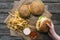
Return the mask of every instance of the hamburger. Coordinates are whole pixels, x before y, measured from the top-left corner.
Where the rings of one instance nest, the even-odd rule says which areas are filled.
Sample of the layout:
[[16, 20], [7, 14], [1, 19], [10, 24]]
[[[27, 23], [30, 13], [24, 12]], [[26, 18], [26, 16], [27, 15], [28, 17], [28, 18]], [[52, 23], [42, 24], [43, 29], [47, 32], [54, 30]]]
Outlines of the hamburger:
[[40, 16], [36, 24], [36, 29], [41, 32], [48, 32], [48, 28], [46, 24], [47, 24], [47, 23], [51, 25], [51, 19], [48, 18], [44, 16]]
[[41, 1], [34, 1], [30, 4], [31, 12], [32, 14], [37, 15], [41, 15], [43, 13], [45, 6], [44, 8], [44, 3]]
[[30, 9], [29, 5], [22, 5], [19, 10], [20, 16], [23, 17], [28, 17], [30, 14]]

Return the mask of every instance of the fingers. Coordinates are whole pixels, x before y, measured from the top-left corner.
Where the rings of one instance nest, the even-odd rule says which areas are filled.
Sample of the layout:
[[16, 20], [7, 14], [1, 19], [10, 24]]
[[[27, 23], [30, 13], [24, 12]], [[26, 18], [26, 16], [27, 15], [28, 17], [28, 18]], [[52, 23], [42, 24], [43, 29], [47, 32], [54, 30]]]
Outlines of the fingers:
[[50, 29], [51, 25], [47, 23], [47, 25]]
[[53, 23], [51, 23], [51, 26], [54, 27]]
[[54, 27], [53, 23], [51, 21], [51, 26], [48, 22], [47, 25], [50, 29], [51, 29], [55, 28]]

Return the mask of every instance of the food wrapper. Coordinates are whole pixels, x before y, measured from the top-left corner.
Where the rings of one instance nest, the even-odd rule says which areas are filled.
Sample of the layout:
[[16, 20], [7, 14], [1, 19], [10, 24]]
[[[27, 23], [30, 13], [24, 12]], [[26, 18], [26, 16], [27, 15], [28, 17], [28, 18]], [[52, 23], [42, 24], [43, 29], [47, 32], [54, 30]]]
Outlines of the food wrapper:
[[[6, 18], [6, 20], [4, 21], [6, 24], [8, 24], [7, 26], [10, 29], [10, 34], [11, 34], [11, 36], [20, 36], [24, 38], [24, 40], [43, 40], [43, 35], [37, 32], [35, 26], [36, 26], [36, 23], [39, 17], [39, 16], [36, 17], [37, 16], [31, 15], [31, 17], [28, 19], [19, 18], [18, 10], [22, 5], [28, 4], [34, 1], [40, 1], [40, 0], [20, 0], [20, 1], [16, 1], [14, 3], [13, 9], [10, 10], [8, 17]], [[10, 21], [13, 21], [14, 22], [13, 20], [15, 20], [16, 24], [19, 24], [20, 25], [20, 24], [23, 24], [25, 22], [27, 28], [27, 26], [29, 26], [29, 28], [31, 28], [32, 31], [35, 31], [36, 33], [38, 33], [39, 36], [38, 37], [37, 39], [33, 39], [29, 36], [24, 35], [23, 32], [20, 31], [21, 31], [15, 28], [15, 29], [14, 28], [12, 29], [11, 26], [13, 26], [12, 24], [11, 25], [9, 24]], [[45, 9], [43, 13], [42, 16], [46, 16], [46, 17], [51, 18], [52, 14], [48, 11], [48, 6], [45, 6]], [[21, 19], [23, 22], [20, 22]], [[17, 19], [17, 22], [16, 22]], [[25, 27], [22, 27], [25, 28]], [[9, 21], [9, 20], [11, 20]], [[29, 22], [27, 23], [27, 22]], [[30, 23], [28, 24], [28, 23]], [[14, 26], [15, 27], [15, 26]], [[22, 30], [22, 29], [21, 30]]]

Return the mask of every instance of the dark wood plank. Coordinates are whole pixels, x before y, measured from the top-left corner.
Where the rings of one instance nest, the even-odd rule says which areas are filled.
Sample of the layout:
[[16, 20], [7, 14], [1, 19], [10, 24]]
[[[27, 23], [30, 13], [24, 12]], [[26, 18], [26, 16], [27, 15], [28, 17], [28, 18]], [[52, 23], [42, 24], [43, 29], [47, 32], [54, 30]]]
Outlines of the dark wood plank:
[[23, 40], [23, 38], [22, 37], [18, 37], [14, 36], [15, 37], [7, 36], [1, 36], [0, 40], [1, 39], [2, 40]]
[[12, 9], [0, 9], [0, 12], [8, 12]]
[[53, 12], [52, 17], [52, 19], [55, 25], [56, 24], [60, 24], [60, 14], [56, 13], [55, 15]]
[[10, 40], [10, 36], [1, 36], [0, 40], [1, 39], [2, 40]]
[[0, 2], [9, 2], [18, 1], [20, 0], [0, 0]]
[[7, 25], [3, 23], [0, 23], [0, 29], [6, 29], [7, 27]]
[[8, 12], [9, 11], [13, 8], [13, 4], [15, 3], [11, 2], [13, 3], [9, 2], [0, 2], [0, 12]]
[[48, 9], [51, 13], [60, 13], [60, 3], [44, 3], [47, 5]]
[[41, 0], [44, 2], [50, 3], [51, 2], [55, 3], [60, 2], [60, 0]]
[[0, 2], [0, 10], [3, 9], [9, 9], [13, 8], [13, 2]]
[[[5, 26], [6, 28], [0, 28], [0, 33], [9, 33], [10, 32], [8, 28]], [[1, 26], [3, 27], [3, 25]]]
[[6, 14], [0, 13], [0, 23], [4, 23], [4, 21], [8, 15], [8, 12], [7, 14], [5, 13]]
[[60, 34], [60, 25], [54, 25], [55, 27], [56, 32], [59, 36]]
[[[8, 28], [2, 29], [0, 27], [0, 36], [6, 36], [10, 34], [10, 32]], [[3, 26], [2, 25], [2, 27], [3, 27]]]
[[23, 40], [23, 38], [21, 36], [19, 37], [14, 36], [10, 36], [11, 40]]

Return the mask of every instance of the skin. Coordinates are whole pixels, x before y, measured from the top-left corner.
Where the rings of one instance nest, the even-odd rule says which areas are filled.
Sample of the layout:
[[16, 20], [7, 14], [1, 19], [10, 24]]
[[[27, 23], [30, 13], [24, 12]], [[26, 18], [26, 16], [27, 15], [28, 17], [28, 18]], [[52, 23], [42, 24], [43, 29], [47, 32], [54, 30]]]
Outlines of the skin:
[[54, 40], [60, 40], [60, 37], [55, 31], [53, 23], [52, 22], [50, 26], [47, 22], [47, 27], [48, 25], [49, 29], [48, 35]]

